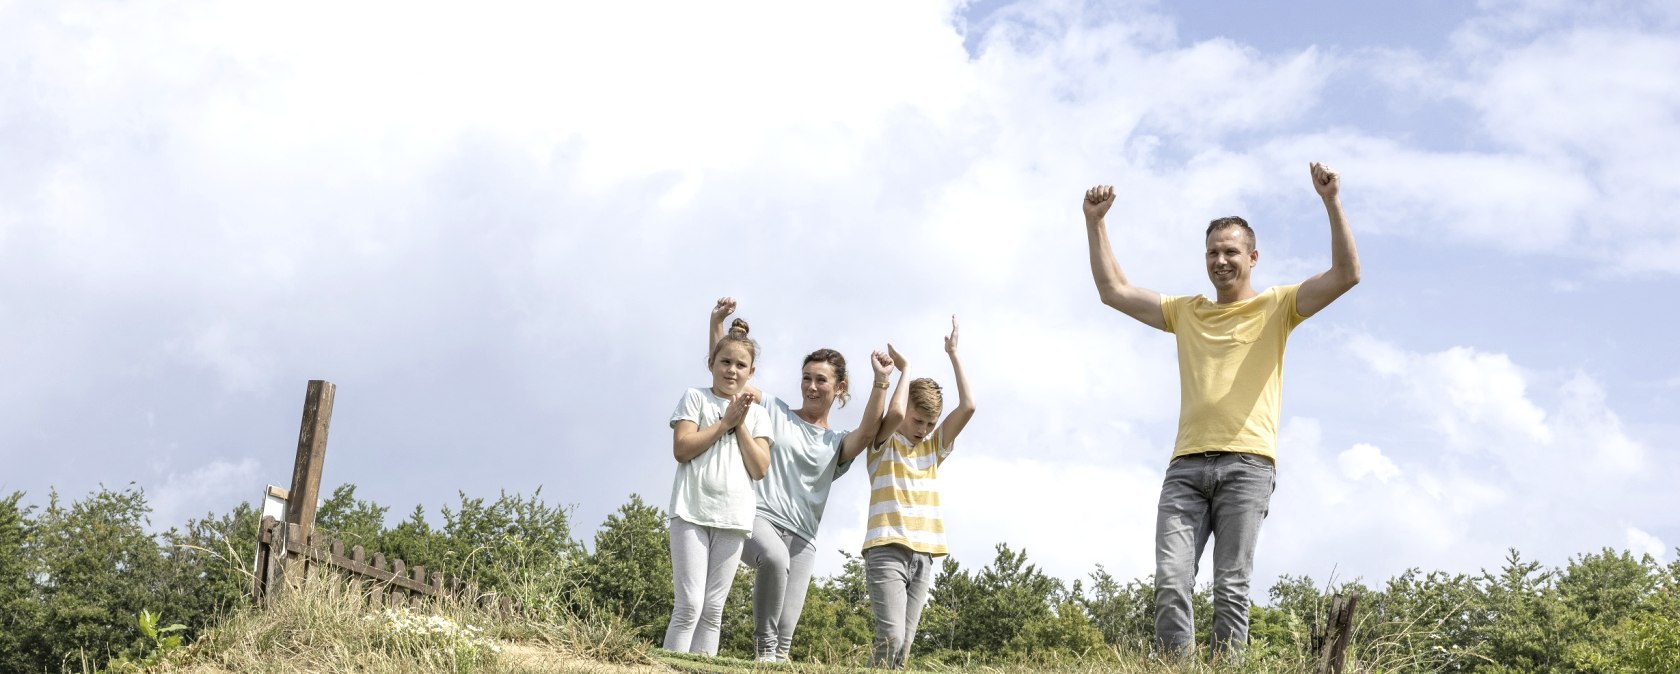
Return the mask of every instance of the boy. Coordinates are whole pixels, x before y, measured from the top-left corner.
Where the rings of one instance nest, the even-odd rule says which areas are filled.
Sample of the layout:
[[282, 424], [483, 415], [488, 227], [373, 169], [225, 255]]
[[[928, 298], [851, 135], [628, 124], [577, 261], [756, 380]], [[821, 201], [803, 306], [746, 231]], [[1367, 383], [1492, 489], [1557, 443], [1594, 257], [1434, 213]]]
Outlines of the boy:
[[933, 558], [948, 554], [940, 513], [937, 470], [951, 452], [955, 439], [974, 414], [975, 406], [957, 353], [958, 331], [954, 315], [951, 334], [944, 339], [957, 383], [958, 403], [942, 423], [938, 423], [943, 401], [939, 386], [930, 379], [908, 380], [906, 359], [889, 345], [889, 353], [900, 373], [899, 385], [867, 457], [871, 486], [870, 509], [863, 555], [875, 621], [875, 634], [870, 667], [903, 668], [906, 662], [934, 575]]

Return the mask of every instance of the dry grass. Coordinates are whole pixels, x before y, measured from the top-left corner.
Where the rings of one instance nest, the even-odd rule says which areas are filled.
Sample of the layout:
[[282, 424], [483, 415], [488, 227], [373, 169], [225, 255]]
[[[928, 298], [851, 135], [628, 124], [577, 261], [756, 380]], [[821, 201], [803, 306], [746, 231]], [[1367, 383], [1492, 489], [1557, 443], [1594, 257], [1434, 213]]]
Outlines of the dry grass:
[[[175, 674], [291, 674], [314, 673], [403, 674], [552, 674], [564, 673], [625, 674], [672, 671], [655, 663], [632, 633], [617, 625], [574, 620], [533, 621], [520, 616], [505, 616], [462, 602], [433, 604], [417, 612], [425, 618], [436, 615], [458, 624], [480, 627], [484, 636], [472, 641], [477, 647], [425, 638], [394, 638], [373, 591], [330, 575], [291, 583], [265, 608], [239, 609], [189, 647], [172, 655], [154, 671]], [[493, 643], [501, 650], [495, 653], [481, 645]]]

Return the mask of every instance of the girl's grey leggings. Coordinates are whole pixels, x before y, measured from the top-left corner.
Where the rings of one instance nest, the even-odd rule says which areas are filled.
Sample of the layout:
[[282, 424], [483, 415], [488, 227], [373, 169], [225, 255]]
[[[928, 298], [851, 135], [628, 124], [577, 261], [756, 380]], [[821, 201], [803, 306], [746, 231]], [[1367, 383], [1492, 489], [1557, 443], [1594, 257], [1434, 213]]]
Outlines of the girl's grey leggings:
[[673, 516], [670, 520], [670, 543], [674, 591], [673, 613], [664, 640], [664, 648], [675, 651], [712, 655], [717, 653], [722, 614], [747, 533], [696, 525]]

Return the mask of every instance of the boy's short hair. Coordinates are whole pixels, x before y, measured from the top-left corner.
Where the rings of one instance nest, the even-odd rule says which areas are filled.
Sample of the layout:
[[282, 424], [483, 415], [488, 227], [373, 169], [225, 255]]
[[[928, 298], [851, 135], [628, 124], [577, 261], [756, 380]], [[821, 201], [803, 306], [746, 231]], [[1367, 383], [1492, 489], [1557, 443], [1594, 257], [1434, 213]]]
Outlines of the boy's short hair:
[[937, 420], [942, 410], [942, 393], [938, 384], [930, 378], [919, 378], [910, 382], [908, 393], [908, 404], [928, 417]]

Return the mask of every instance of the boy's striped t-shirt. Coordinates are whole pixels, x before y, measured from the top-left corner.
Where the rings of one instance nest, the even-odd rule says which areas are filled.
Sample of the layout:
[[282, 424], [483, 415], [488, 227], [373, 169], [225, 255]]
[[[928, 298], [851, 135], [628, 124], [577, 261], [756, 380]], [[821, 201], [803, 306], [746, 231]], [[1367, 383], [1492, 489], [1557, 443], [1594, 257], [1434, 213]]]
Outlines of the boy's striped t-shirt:
[[943, 436], [937, 431], [912, 447], [902, 434], [895, 434], [880, 447], [871, 449], [866, 458], [871, 481], [870, 511], [863, 549], [892, 544], [903, 545], [915, 551], [937, 556], [947, 554], [947, 543], [940, 512], [940, 498], [936, 480], [939, 466], [953, 449], [943, 442]]

